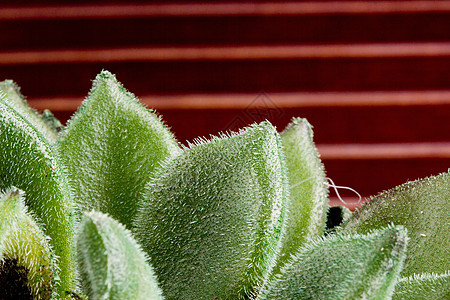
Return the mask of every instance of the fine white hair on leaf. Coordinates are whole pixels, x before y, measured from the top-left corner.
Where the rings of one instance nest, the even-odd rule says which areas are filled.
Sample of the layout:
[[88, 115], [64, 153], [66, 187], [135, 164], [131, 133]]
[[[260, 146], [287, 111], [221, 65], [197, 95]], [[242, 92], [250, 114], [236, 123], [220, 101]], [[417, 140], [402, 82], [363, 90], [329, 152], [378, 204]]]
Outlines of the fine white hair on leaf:
[[391, 223], [404, 225], [407, 229], [410, 239], [407, 258], [401, 276], [405, 277], [426, 272], [443, 273], [449, 270], [450, 252], [447, 247], [450, 243], [450, 223], [448, 219], [450, 212], [450, 172], [437, 175], [406, 183], [372, 197], [340, 226], [342, 231], [364, 233], [370, 230], [386, 226]]
[[450, 293], [450, 270], [449, 270], [442, 274], [430, 273], [413, 274], [412, 276], [401, 278], [396, 285], [392, 300], [407, 300], [422, 299], [445, 300], [449, 299]]
[[[312, 127], [306, 119], [298, 118], [293, 118], [287, 126], [281, 133], [281, 141], [284, 155], [286, 159], [287, 176], [289, 181], [290, 197], [289, 206], [287, 210], [286, 227], [286, 233], [281, 241], [281, 252], [272, 275], [276, 275], [292, 254], [296, 252], [304, 243], [323, 234], [325, 228], [326, 214], [328, 207], [328, 187], [326, 183], [324, 167], [322, 163], [318, 152], [314, 144]], [[269, 276], [265, 281], [271, 281]]]
[[[49, 243], [49, 239], [28, 213], [24, 201], [24, 193], [16, 188], [11, 188], [0, 194], [0, 273], [2, 264], [8, 260], [16, 261], [17, 267], [26, 270], [26, 281], [25, 283], [34, 299], [48, 299], [52, 296], [57, 296], [56, 290], [60, 283], [58, 279], [59, 268], [57, 266], [57, 260]], [[5, 297], [15, 297], [16, 295], [1, 295]]]
[[69, 121], [67, 126], [61, 134], [58, 149], [73, 187], [74, 200], [79, 208], [80, 213], [94, 209], [108, 214], [130, 229], [138, 206], [138, 197], [155, 170], [160, 167], [161, 162], [182, 152], [175, 138], [161, 118], [152, 110], [147, 109], [131, 92], [127, 91], [114, 75], [107, 71], [102, 71], [94, 81], [91, 91], [78, 110]]
[[24, 98], [12, 93], [6, 93], [0, 100], [0, 178], [0, 189], [4, 190], [12, 186], [16, 186], [26, 192], [25, 203], [28, 210], [42, 227], [44, 234], [51, 238], [50, 243], [55, 253], [59, 258], [60, 278], [59, 292], [61, 297], [65, 296], [65, 291], [75, 289], [74, 250], [74, 209], [72, 203], [68, 181], [53, 142], [55, 138], [49, 127], [23, 102]]
[[165, 161], [164, 167], [158, 169], [148, 184], [142, 196], [142, 204], [135, 222], [135, 234], [149, 256], [156, 273], [160, 279], [164, 295], [168, 298], [197, 299], [215, 296], [219, 298], [241, 298], [250, 296], [258, 290], [263, 279], [273, 266], [279, 250], [278, 242], [283, 233], [283, 226], [289, 190], [288, 189], [284, 159], [278, 134], [275, 129], [268, 121], [252, 125], [236, 133], [229, 133], [211, 137], [208, 141], [201, 139], [188, 145], [180, 155], [171, 160]]
[[384, 229], [373, 231], [366, 235], [337, 233], [310, 241], [291, 257], [290, 261], [281, 269], [280, 273], [264, 286], [258, 298], [259, 300], [276, 299], [390, 299], [406, 256], [407, 237], [405, 228], [390, 226]]
[[105, 214], [93, 211], [84, 214], [80, 226], [77, 241], [79, 266], [83, 287], [89, 297], [93, 299], [145, 299], [152, 300], [163, 299], [159, 284], [152, 267], [148, 263], [148, 258], [135, 241], [131, 234], [124, 226]]
[[[333, 180], [329, 177], [325, 178], [330, 182], [328, 183], [324, 183], [328, 186], [333, 188], [340, 201], [344, 204], [359, 204], [362, 200], [362, 196], [354, 189], [350, 187], [344, 186], [339, 186], [335, 184]], [[339, 189], [343, 189], [352, 191], [354, 193], [358, 196], [358, 201], [353, 203], [349, 203], [344, 200], [341, 196], [338, 190]]]

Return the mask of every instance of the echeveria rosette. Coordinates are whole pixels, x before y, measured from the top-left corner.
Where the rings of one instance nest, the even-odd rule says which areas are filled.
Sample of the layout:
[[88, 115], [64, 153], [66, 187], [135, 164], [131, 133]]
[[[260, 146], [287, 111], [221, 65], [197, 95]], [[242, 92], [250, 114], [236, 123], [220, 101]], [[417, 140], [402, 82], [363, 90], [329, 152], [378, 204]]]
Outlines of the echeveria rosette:
[[341, 231], [350, 233], [355, 232], [362, 233], [391, 224], [402, 225], [407, 228], [410, 239], [405, 266], [402, 272], [402, 278], [426, 272], [431, 273], [443, 274], [449, 271], [450, 253], [449, 249], [450, 239], [450, 224], [449, 220], [450, 212], [450, 172], [442, 174], [403, 184], [374, 197], [343, 223]]
[[63, 298], [66, 291], [73, 291], [76, 287], [74, 255], [74, 210], [67, 178], [61, 163], [59, 154], [55, 148], [52, 139], [56, 136], [35, 113], [25, 104], [20, 104], [21, 98], [10, 89], [10, 93], [0, 93], [0, 191], [15, 186], [26, 192], [25, 204], [28, 210], [42, 226], [45, 235], [50, 236], [50, 243], [58, 259], [60, 284], [58, 285], [59, 293]]
[[24, 201], [23, 193], [13, 187], [4, 193], [0, 193], [0, 299], [12, 299], [16, 298], [25, 299], [31, 298], [36, 299], [50, 299], [50, 297], [55, 296], [55, 285], [59, 284], [57, 271], [56, 259], [49, 243], [49, 239], [41, 230], [27, 210]]
[[272, 281], [266, 284], [257, 299], [259, 300], [280, 299], [390, 299], [405, 259], [407, 242], [406, 229], [391, 226], [383, 230], [373, 231], [366, 235], [351, 234], [336, 234], [310, 242], [292, 256], [290, 262], [285, 265]]
[[154, 170], [159, 167], [161, 162], [167, 158], [178, 155], [181, 151], [173, 135], [154, 112], [144, 107], [134, 95], [126, 90], [117, 80], [114, 75], [106, 71], [102, 71], [95, 80], [89, 95], [69, 122], [66, 128], [61, 134], [59, 149], [73, 187], [75, 201], [82, 211], [94, 210], [106, 213], [130, 229], [132, 220], [136, 212], [138, 204], [137, 199]]
[[[354, 214], [343, 208], [329, 209], [329, 222], [334, 213], [337, 221], [329, 223], [324, 237], [327, 194], [324, 170], [313, 142], [311, 126], [305, 119], [295, 118], [280, 135], [268, 121], [253, 125], [238, 132], [200, 140], [182, 149], [159, 116], [147, 109], [108, 72], [103, 70], [97, 77], [89, 95], [65, 129], [48, 110], [41, 114], [29, 107], [13, 81], [0, 82], [0, 190], [8, 192], [0, 195], [0, 297], [79, 298], [77, 286], [82, 286], [92, 299], [162, 299], [163, 294], [169, 299], [333, 299], [349, 298], [384, 299], [449, 298], [449, 231], [450, 177], [448, 173], [404, 184], [375, 197]], [[78, 232], [77, 258], [75, 254], [74, 227]], [[406, 256], [406, 228], [410, 237]], [[83, 216], [81, 223], [77, 223], [77, 216]], [[22, 194], [11, 185], [24, 190]]]
[[80, 226], [77, 239], [77, 256], [84, 290], [90, 299], [132, 299], [159, 300], [163, 299], [153, 270], [147, 262], [147, 257], [136, 242], [129, 231], [115, 220], [104, 214], [92, 211], [84, 214]]
[[273, 126], [267, 121], [244, 129], [239, 132], [212, 138], [210, 141], [200, 140], [188, 148], [180, 155], [166, 162], [163, 168], [159, 169], [143, 194], [143, 201], [135, 225], [135, 234], [147, 253], [160, 281], [164, 296], [169, 299], [241, 299], [250, 296], [258, 291], [263, 279], [271, 270], [279, 251], [279, 241], [282, 235], [286, 206], [289, 199], [285, 165], [283, 154], [278, 134]]

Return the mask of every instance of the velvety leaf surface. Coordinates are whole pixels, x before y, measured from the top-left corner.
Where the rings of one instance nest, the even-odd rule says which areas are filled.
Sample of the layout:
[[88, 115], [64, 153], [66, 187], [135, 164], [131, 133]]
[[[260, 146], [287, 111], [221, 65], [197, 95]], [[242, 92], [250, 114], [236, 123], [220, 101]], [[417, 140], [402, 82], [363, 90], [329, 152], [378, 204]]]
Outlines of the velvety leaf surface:
[[[54, 285], [54, 281], [57, 277], [56, 272], [55, 259], [47, 237], [43, 233], [39, 227], [28, 213], [23, 201], [23, 196], [15, 189], [11, 189], [4, 194], [0, 194], [0, 299], [24, 299], [31, 296], [35, 299], [50, 299]], [[18, 274], [22, 273], [22, 278], [15, 278], [14, 273]], [[11, 264], [12, 260], [15, 264]]]
[[430, 274], [426, 273], [419, 275], [415, 275], [405, 278], [400, 279], [398, 283], [396, 284], [394, 293], [392, 297], [393, 300], [416, 300], [421, 299], [425, 300], [429, 299], [438, 300], [446, 300], [450, 299], [450, 273], [449, 272], [440, 275], [436, 274]]
[[69, 122], [66, 130], [62, 132], [61, 137], [60, 150], [69, 174], [75, 193], [75, 200], [82, 210], [87, 211], [94, 210], [106, 213], [127, 227], [131, 229], [131, 220], [135, 217], [137, 206], [137, 197], [149, 179], [154, 169], [158, 167], [163, 160], [181, 152], [173, 136], [157, 115], [143, 106], [134, 95], [126, 90], [111, 73], [104, 71], [97, 76], [89, 96]]
[[77, 246], [79, 269], [81, 274], [83, 287], [90, 299], [146, 299], [150, 300], [155, 299], [163, 299], [155, 276], [153, 270], [147, 262], [147, 258], [127, 229], [116, 221], [104, 214], [96, 212], [89, 212], [84, 215], [81, 223], [77, 240]]
[[66, 176], [61, 167], [61, 163], [51, 143], [34, 123], [28, 113], [21, 114], [6, 103], [5, 98], [0, 98], [0, 189], [5, 190], [11, 186], [15, 186], [25, 191], [26, 195], [25, 202], [28, 209], [43, 227], [44, 233], [51, 238], [50, 242], [59, 261], [61, 283], [59, 287], [61, 295], [68, 290], [72, 290], [75, 286], [74, 263], [74, 255], [73, 208]]
[[326, 238], [309, 243], [293, 256], [291, 260], [271, 282], [263, 289], [257, 300], [275, 299], [389, 299], [392, 294], [394, 287], [405, 257], [407, 239], [405, 230], [400, 227], [390, 227], [383, 230], [373, 232], [367, 235], [331, 235]]
[[[18, 114], [22, 116], [34, 127], [39, 130], [50, 143], [55, 143], [57, 139], [56, 131], [45, 121], [44, 121], [42, 116], [38, 114], [35, 110], [29, 107], [24, 97], [20, 92], [20, 88], [11, 80], [6, 80], [1, 82], [0, 83], [0, 99], [6, 104], [14, 109]], [[49, 111], [45, 114], [49, 115]]]
[[383, 193], [373, 198], [359, 210], [354, 213], [342, 226], [343, 231], [364, 233], [376, 228], [380, 228], [392, 223], [406, 227], [410, 238], [408, 252], [402, 276], [405, 277], [425, 272], [444, 273], [449, 270], [450, 252], [450, 224], [449, 220], [450, 210], [450, 173], [443, 173], [439, 175], [406, 183]]
[[325, 227], [326, 217], [328, 206], [328, 189], [326, 183], [324, 167], [320, 159], [316, 148], [313, 141], [313, 132], [311, 126], [306, 119], [294, 118], [292, 121], [281, 134], [281, 139], [284, 149], [290, 185], [290, 197], [291, 199], [287, 217], [287, 230], [286, 234], [282, 240], [282, 248], [280, 257], [275, 272], [278, 272], [282, 265], [287, 262], [292, 254], [295, 253], [304, 242], [310, 240], [323, 234]]
[[268, 121], [242, 130], [237, 134], [212, 138], [210, 141], [200, 140], [173, 160], [167, 162], [164, 168], [159, 170], [145, 190], [143, 204], [135, 224], [137, 237], [147, 252], [160, 280], [164, 295], [169, 299], [240, 299], [257, 290], [264, 276], [268, 274], [279, 250], [278, 243], [283, 229], [286, 201], [288, 201], [288, 186], [278, 133]]

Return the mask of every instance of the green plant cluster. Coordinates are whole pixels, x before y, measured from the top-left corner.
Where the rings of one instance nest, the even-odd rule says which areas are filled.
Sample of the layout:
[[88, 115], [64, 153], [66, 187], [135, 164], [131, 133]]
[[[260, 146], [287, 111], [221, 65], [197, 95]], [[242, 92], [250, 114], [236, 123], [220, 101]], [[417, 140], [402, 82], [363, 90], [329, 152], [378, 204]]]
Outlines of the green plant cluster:
[[237, 131], [199, 139], [182, 146], [156, 113], [143, 105], [107, 71], [102, 71], [97, 77], [88, 96], [65, 127], [48, 110], [40, 114], [28, 106], [18, 87], [11, 81], [0, 82], [0, 299], [247, 299], [450, 299], [449, 264], [449, 240], [450, 172], [407, 183], [378, 195], [353, 214], [343, 208], [337, 211], [342, 223], [327, 222], [328, 192], [324, 168], [314, 144], [312, 127], [305, 119], [295, 118], [280, 134], [268, 120]]

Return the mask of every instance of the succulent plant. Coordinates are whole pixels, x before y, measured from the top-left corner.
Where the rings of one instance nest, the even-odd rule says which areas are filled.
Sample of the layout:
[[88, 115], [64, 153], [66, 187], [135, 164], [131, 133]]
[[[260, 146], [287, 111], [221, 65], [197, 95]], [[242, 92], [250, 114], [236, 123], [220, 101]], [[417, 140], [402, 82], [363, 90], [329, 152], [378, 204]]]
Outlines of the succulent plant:
[[355, 213], [343, 208], [329, 208], [325, 171], [313, 141], [312, 127], [306, 119], [296, 118], [280, 134], [268, 120], [239, 130], [199, 139], [182, 146], [155, 111], [146, 108], [107, 71], [102, 71], [95, 80], [91, 92], [65, 127], [47, 110], [40, 114], [28, 106], [17, 85], [10, 81], [0, 82], [0, 299], [39, 299], [288, 299], [450, 299], [449, 248], [450, 172], [402, 185], [372, 198]]

